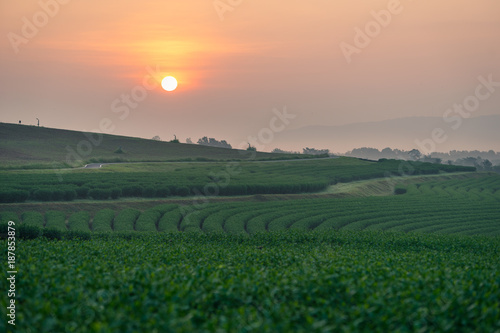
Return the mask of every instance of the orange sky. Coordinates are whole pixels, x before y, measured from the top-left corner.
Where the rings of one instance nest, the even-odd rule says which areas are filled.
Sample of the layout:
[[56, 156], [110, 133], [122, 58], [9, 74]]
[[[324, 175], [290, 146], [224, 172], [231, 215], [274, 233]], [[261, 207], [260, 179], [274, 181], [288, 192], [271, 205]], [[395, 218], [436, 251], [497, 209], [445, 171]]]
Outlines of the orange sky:
[[[0, 83], [0, 121], [34, 124], [39, 117], [43, 126], [81, 130], [95, 130], [103, 118], [111, 119], [115, 126], [113, 133], [152, 138], [155, 134], [169, 140], [175, 134], [183, 140], [188, 136], [194, 140], [205, 135], [227, 140], [235, 145], [267, 126], [273, 115], [271, 109], [285, 106], [297, 116], [289, 125], [290, 129], [310, 125], [333, 125], [414, 116], [441, 116], [453, 103], [460, 102], [475, 89], [478, 76], [492, 74], [500, 82], [500, 2], [493, 0], [400, 1], [400, 13], [391, 15], [391, 21], [348, 63], [340, 47], [342, 42], [354, 45], [355, 30], [374, 20], [372, 13], [387, 9], [393, 1], [309, 0], [274, 1], [270, 0], [245, 1], [225, 12], [221, 20], [212, 0], [169, 1], [165, 0], [138, 0], [81, 1], [71, 0], [11, 1], [1, 0], [0, 5], [0, 60], [2, 76]], [[148, 73], [147, 67], [160, 69], [159, 75], [173, 75], [179, 80], [179, 88], [172, 94], [158, 88], [147, 91], [147, 96], [131, 109], [126, 119], [121, 119], [112, 106], [115, 100], [141, 86]], [[26, 20], [32, 23], [40, 19], [38, 31], [16, 47], [12, 45], [13, 34], [22, 37]], [[474, 115], [499, 114], [500, 89]], [[51, 11], [52, 16], [41, 13], [43, 5]]]

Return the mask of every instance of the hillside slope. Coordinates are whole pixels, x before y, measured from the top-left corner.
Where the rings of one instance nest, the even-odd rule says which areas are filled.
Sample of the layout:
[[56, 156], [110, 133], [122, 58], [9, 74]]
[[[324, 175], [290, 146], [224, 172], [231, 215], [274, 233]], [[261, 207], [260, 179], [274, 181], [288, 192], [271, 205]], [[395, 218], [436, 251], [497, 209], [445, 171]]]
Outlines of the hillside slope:
[[[91, 162], [152, 161], [201, 160], [207, 159], [216, 160], [249, 159], [251, 154], [243, 151], [190, 144], [171, 143], [130, 137], [91, 133], [14, 124], [0, 123], [0, 166], [4, 168], [15, 167], [48, 167], [79, 166]], [[290, 155], [262, 153], [258, 152], [254, 159], [290, 158]], [[122, 153], [117, 153], [121, 146]]]

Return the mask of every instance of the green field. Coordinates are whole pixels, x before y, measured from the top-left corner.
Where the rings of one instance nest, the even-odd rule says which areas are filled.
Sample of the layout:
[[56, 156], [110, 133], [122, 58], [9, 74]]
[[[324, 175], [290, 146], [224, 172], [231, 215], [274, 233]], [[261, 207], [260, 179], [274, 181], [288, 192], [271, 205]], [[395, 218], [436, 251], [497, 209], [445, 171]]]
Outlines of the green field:
[[[500, 174], [476, 172], [474, 168], [391, 160], [369, 161], [350, 158], [313, 159], [288, 161], [244, 161], [238, 151], [125, 138], [130, 153], [133, 140], [142, 141], [131, 160], [146, 158], [138, 152], [147, 145], [161, 145], [157, 159], [191, 159], [187, 162], [113, 164], [97, 169], [18, 169], [27, 165], [24, 159], [3, 163], [0, 173], [0, 235], [8, 234], [7, 223], [15, 223], [17, 332], [447, 332], [500, 332]], [[31, 147], [34, 137], [23, 143], [19, 138], [0, 146], [19, 152], [39, 149], [27, 167], [42, 167], [56, 155], [51, 151], [70, 138], [56, 131], [47, 146]], [[7, 240], [0, 239], [4, 259], [9, 257]], [[0, 297], [1, 315], [6, 316], [6, 297]], [[109, 137], [107, 149], [115, 146], [117, 137]], [[0, 321], [0, 332], [6, 331], [6, 321]], [[2, 279], [1, 290], [8, 290], [6, 279]]]
[[[500, 329], [500, 274], [498, 268], [500, 238], [466, 237], [373, 232], [330, 232], [269, 233], [246, 237], [223, 234], [166, 233], [159, 235], [140, 234], [131, 238], [97, 236], [88, 241], [67, 240], [61, 241], [35, 240], [17, 242], [17, 253], [19, 258], [17, 330], [25, 332], [359, 332], [495, 332]], [[6, 305], [3, 296], [0, 303], [4, 317]], [[2, 253], [6, 254], [5, 241], [1, 241]], [[6, 322], [1, 320], [0, 330], [5, 331]], [[1, 288], [5, 290], [6, 284], [2, 278]]]
[[[263, 196], [264, 201], [248, 199], [234, 202], [216, 202], [199, 205], [181, 204], [165, 204], [154, 206], [130, 217], [130, 219], [117, 218], [130, 208], [114, 210], [107, 208], [87, 212], [81, 209], [77, 212], [65, 214], [65, 219], [58, 218], [57, 229], [89, 231], [118, 231], [187, 232], [223, 233], [250, 235], [270, 231], [299, 230], [303, 231], [340, 229], [438, 233], [473, 235], [482, 234], [492, 236], [500, 236], [500, 175], [492, 174], [482, 174], [466, 179], [434, 181], [405, 185], [407, 192], [402, 195], [359, 197], [305, 197], [293, 200], [278, 200], [279, 196], [267, 198]], [[51, 210], [46, 212], [13, 210], [0, 212], [0, 222], [6, 222], [12, 219], [21, 223], [31, 223], [41, 227], [57, 225], [52, 220]], [[76, 227], [70, 222], [74, 220], [79, 221]], [[103, 229], [94, 229], [97, 224]], [[80, 216], [85, 213], [85, 220]]]
[[[245, 162], [238, 161], [211, 163], [172, 163], [108, 165], [99, 169], [53, 170], [0, 171], [0, 180], [3, 186], [0, 192], [0, 203], [32, 201], [71, 201], [77, 199], [86, 199], [103, 200], [126, 197], [164, 198], [173, 196], [212, 195], [223, 195], [280, 194], [320, 192], [331, 185], [365, 179], [382, 178], [389, 175], [398, 175], [402, 165], [401, 161], [391, 160], [383, 160], [376, 162], [363, 161], [353, 158], [342, 157], [331, 159], [319, 159], [299, 161]], [[415, 162], [405, 162], [404, 172], [414, 175], [425, 175], [449, 172], [473, 172], [475, 168]]]

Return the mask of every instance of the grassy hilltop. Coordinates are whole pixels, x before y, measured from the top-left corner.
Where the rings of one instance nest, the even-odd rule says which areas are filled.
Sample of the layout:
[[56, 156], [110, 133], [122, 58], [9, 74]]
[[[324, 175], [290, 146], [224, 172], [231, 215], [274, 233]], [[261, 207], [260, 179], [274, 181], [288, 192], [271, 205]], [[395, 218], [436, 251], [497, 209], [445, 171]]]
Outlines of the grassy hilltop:
[[[93, 162], [157, 161], [200, 160], [232, 160], [249, 159], [249, 154], [244, 151], [191, 144], [174, 143], [122, 136], [104, 134], [100, 135], [92, 133], [15, 124], [0, 123], [0, 166], [4, 168], [18, 167], [31, 168], [77, 166]], [[276, 154], [257, 152], [254, 159], [263, 159], [294, 158], [305, 156]], [[116, 153], [121, 146], [123, 153]]]

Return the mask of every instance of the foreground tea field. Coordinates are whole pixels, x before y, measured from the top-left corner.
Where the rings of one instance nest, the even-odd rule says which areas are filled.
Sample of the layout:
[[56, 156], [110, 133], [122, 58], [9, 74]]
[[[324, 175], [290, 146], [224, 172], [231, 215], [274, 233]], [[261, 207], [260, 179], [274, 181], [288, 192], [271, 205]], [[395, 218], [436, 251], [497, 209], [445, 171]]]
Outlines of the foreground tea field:
[[[17, 331], [22, 332], [314, 332], [361, 332], [495, 332], [500, 330], [500, 272], [498, 265], [500, 238], [465, 237], [371, 232], [329, 232], [306, 233], [269, 233], [246, 237], [223, 234], [134, 234], [125, 239], [121, 236], [97, 234], [89, 241], [48, 241], [43, 238], [29, 241], [18, 241]], [[5, 298], [1, 297], [0, 306], [5, 317]], [[3, 239], [0, 244], [5, 258], [7, 248]], [[5, 319], [0, 324], [0, 331], [5, 331]], [[5, 291], [6, 283], [3, 278], [1, 288]]]

